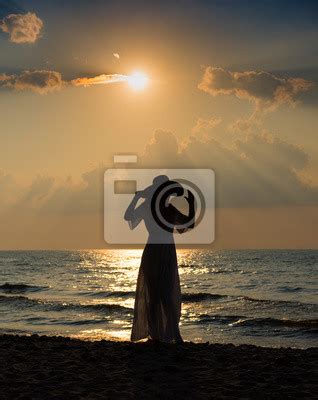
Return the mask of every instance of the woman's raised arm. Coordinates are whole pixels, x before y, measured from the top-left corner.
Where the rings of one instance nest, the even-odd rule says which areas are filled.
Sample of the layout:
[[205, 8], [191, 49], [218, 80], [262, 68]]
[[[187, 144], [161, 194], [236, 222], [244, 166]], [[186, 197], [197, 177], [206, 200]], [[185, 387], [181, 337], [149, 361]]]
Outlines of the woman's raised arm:
[[136, 206], [139, 200], [142, 196], [142, 192], [138, 191], [135, 194], [124, 215], [124, 219], [128, 222], [131, 229], [134, 229], [140, 222], [143, 218], [142, 211], [142, 204], [136, 208]]

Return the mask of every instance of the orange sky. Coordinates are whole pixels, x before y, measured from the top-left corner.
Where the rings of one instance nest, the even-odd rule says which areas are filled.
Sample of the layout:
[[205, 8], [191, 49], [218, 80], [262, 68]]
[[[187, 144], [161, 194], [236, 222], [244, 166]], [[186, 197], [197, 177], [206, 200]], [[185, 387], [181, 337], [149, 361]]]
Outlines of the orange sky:
[[[285, 8], [285, 19], [278, 18], [277, 2], [268, 2], [263, 10], [247, 1], [241, 1], [240, 12], [227, 3], [201, 1], [187, 2], [181, 8], [166, 2], [150, 7], [141, 3], [121, 5], [81, 1], [77, 8], [72, 1], [59, 5], [44, 1], [21, 2], [21, 7], [4, 5], [0, 13], [0, 121], [0, 247], [4, 249], [29, 248], [86, 248], [103, 247], [102, 210], [103, 171], [112, 165], [112, 155], [119, 153], [139, 154], [139, 167], [213, 168], [216, 174], [217, 222], [215, 247], [230, 248], [317, 248], [318, 167], [317, 118], [317, 55], [314, 51], [318, 38], [313, 16], [317, 10], [313, 4], [296, 5], [281, 1], [279, 9]], [[101, 75], [112, 77], [129, 76], [136, 71], [144, 73], [149, 79], [143, 90], [136, 90], [124, 80], [113, 79], [110, 84], [76, 88], [73, 83], [80, 78], [87, 83]], [[29, 11], [28, 19], [23, 18], [23, 35], [8, 15], [15, 14], [20, 21]]]

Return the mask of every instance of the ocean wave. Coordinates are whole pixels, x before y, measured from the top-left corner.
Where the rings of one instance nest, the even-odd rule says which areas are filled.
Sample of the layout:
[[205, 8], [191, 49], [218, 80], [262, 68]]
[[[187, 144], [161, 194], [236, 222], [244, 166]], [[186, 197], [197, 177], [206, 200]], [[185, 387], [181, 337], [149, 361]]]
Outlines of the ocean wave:
[[252, 318], [240, 319], [234, 324], [241, 326], [258, 326], [279, 327], [286, 327], [303, 329], [318, 329], [318, 319], [298, 320], [272, 318]]
[[[25, 319], [25, 321], [33, 326], [47, 326], [66, 325], [64, 326], [76, 325], [101, 324], [101, 323], [106, 324], [108, 321], [108, 319], [104, 317], [103, 318], [81, 319], [70, 319], [64, 318], [58, 319], [54, 318], [38, 317], [30, 317]], [[72, 316], [73, 318], [77, 316]]]
[[89, 304], [73, 303], [54, 301], [49, 301], [38, 299], [32, 299], [25, 296], [10, 296], [0, 295], [0, 302], [10, 304], [19, 308], [20, 309], [24, 307], [32, 307], [43, 310], [48, 311], [76, 311], [80, 312], [87, 311], [92, 311], [114, 313], [123, 313], [130, 314], [133, 309], [116, 304], [110, 304], [106, 303], [102, 304]]
[[[275, 306], [282, 305], [288, 305], [288, 304], [292, 306], [296, 305], [318, 307], [314, 304], [297, 302], [297, 301], [276, 300], [264, 299], [260, 299], [252, 297], [239, 295], [225, 294], [212, 293], [204, 292], [183, 292], [181, 296], [182, 296], [182, 301], [186, 303], [197, 303], [203, 301], [211, 301], [223, 299], [226, 299], [226, 301], [241, 301], [267, 303]], [[90, 291], [88, 292], [79, 292], [79, 295], [97, 298], [134, 298], [136, 292], [132, 291]]]
[[16, 303], [24, 303], [25, 305], [29, 304], [30, 305], [38, 303], [38, 301], [36, 300], [31, 299], [25, 296], [20, 295], [18, 296], [12, 296], [0, 295], [0, 302], [3, 303], [13, 304]]
[[214, 294], [201, 292], [195, 293], [188, 292], [190, 293], [182, 293], [182, 300], [186, 302], [198, 302], [208, 300], [215, 300], [217, 299], [229, 297], [228, 295]]
[[[97, 298], [132, 298], [136, 295], [134, 291], [101, 291], [95, 292], [82, 292], [79, 294], [86, 296]], [[187, 302], [198, 302], [206, 300], [214, 300], [226, 297], [230, 297], [222, 294], [216, 294], [201, 292], [196, 293], [194, 292], [189, 292], [187, 293], [182, 293], [182, 301]]]
[[34, 292], [48, 289], [48, 287], [44, 286], [39, 286], [31, 285], [20, 283], [13, 283], [15, 284], [10, 283], [6, 283], [2, 285], [0, 285], [0, 291], [8, 293], [15, 293]]
[[200, 292], [190, 292], [188, 293], [182, 293], [182, 300], [185, 302], [197, 302], [222, 299], [226, 299], [226, 301], [244, 301], [249, 302], [262, 303], [274, 306], [287, 306], [289, 305], [293, 307], [295, 306], [310, 307], [314, 307], [318, 309], [317, 305], [309, 303], [304, 303], [296, 301], [279, 300], [261, 299], [247, 296], [227, 294], [223, 294]]
[[78, 294], [82, 295], [97, 298], [107, 298], [111, 297], [118, 298], [128, 298], [136, 296], [134, 291], [90, 291], [88, 292], [81, 292]]
[[210, 273], [213, 274], [228, 274], [240, 272], [242, 271], [238, 269], [228, 269], [215, 267], [214, 265], [204, 265], [186, 264], [179, 264], [179, 268], [188, 269], [196, 269], [196, 270], [204, 268], [208, 268]]
[[310, 307], [318, 308], [316, 304], [299, 302], [300, 301], [281, 300], [261, 299], [253, 297], [239, 295], [225, 294], [212, 293], [202, 292], [186, 292], [182, 294], [182, 301], [191, 303], [192, 302], [211, 301], [215, 300], [224, 299], [227, 301], [242, 301], [259, 303], [263, 303], [274, 306], [287, 306], [289, 305], [293, 307], [295, 306]]
[[221, 324], [225, 324], [227, 325], [232, 324], [244, 318], [246, 318], [245, 316], [235, 315], [218, 315], [200, 314], [197, 322], [201, 324], [214, 323]]
[[317, 308], [317, 312], [318, 311], [318, 307], [316, 304], [310, 303], [306, 303], [297, 301], [287, 300], [280, 300], [260, 299], [252, 297], [246, 296], [235, 296], [234, 298], [238, 300], [241, 300], [249, 302], [262, 303], [274, 306], [284, 306], [284, 307], [288, 306], [295, 307], [295, 306], [300, 307], [308, 307]]
[[216, 315], [200, 314], [198, 322], [202, 324], [211, 323], [226, 324], [235, 327], [245, 326], [248, 327], [274, 327], [286, 327], [298, 329], [313, 330], [318, 329], [318, 319], [303, 319], [297, 320], [273, 318], [270, 317], [266, 318], [256, 318], [238, 315]]
[[277, 288], [279, 289], [278, 290], [282, 292], [296, 292], [301, 291], [304, 289], [300, 287], [293, 287], [285, 286], [281, 286]]
[[85, 304], [75, 305], [73, 304], [72, 306], [78, 307], [81, 309], [93, 310], [98, 311], [108, 311], [121, 312], [125, 312], [130, 313], [132, 310], [132, 308], [122, 306], [115, 304]]
[[6, 334], [17, 335], [24, 335], [33, 333], [27, 330], [17, 329], [18, 328], [11, 329], [13, 328], [8, 328], [0, 327], [0, 335]]
[[75, 320], [67, 319], [45, 319], [33, 322], [32, 325], [53, 326], [75, 326], [86, 325], [103, 324], [107, 324], [107, 319], [103, 318], [95, 319], [97, 318], [94, 318], [90, 319], [78, 319], [80, 320], [73, 319]]
[[82, 325], [86, 325], [101, 324], [105, 324], [107, 321], [104, 319], [89, 319], [87, 320], [66, 321], [61, 321], [51, 322], [51, 325], [76, 325], [74, 326]]

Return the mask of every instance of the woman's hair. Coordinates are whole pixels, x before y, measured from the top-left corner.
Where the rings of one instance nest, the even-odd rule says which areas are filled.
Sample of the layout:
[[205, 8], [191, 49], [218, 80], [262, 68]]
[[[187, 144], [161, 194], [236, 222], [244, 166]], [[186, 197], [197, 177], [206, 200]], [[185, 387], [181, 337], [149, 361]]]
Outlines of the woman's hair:
[[156, 187], [164, 183], [165, 182], [169, 181], [169, 177], [165, 175], [160, 175], [156, 176], [153, 180], [153, 185], [157, 186]]
[[170, 181], [169, 180], [168, 176], [164, 175], [157, 175], [153, 180], [153, 181], [152, 185], [149, 186], [143, 190], [143, 194], [145, 198], [151, 199], [151, 198], [153, 194], [159, 186], [166, 182]]

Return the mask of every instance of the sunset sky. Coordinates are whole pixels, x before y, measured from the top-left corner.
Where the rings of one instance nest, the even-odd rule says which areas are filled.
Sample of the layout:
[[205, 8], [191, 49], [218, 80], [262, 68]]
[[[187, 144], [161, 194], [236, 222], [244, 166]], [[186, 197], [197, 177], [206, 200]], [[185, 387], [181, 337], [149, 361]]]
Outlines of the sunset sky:
[[[106, 248], [103, 238], [103, 171], [112, 165], [113, 155], [119, 153], [138, 154], [138, 167], [211, 168], [215, 170], [217, 211], [215, 248], [317, 248], [318, 244], [318, 23], [318, 3], [314, 1], [146, 1], [0, 1], [0, 249]], [[137, 85], [128, 78], [138, 70]]]

